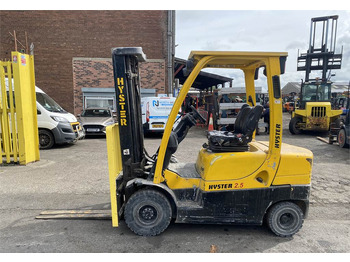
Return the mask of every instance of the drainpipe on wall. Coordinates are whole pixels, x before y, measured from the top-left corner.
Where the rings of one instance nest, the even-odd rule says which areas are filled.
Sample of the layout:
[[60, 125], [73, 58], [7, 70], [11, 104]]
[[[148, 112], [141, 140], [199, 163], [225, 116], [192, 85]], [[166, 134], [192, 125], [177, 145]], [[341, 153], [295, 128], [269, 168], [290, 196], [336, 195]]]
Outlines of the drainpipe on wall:
[[167, 70], [168, 82], [167, 80], [168, 86], [167, 91], [167, 95], [173, 94], [174, 69], [174, 65], [175, 45], [175, 11], [173, 10], [169, 10], [168, 12], [168, 16], [167, 37]]

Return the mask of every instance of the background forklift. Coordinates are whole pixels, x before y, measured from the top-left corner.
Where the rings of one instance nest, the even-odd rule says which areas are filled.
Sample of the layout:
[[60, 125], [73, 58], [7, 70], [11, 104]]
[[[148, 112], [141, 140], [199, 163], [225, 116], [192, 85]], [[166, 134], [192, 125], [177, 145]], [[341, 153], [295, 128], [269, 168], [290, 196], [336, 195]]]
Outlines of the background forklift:
[[[244, 224], [261, 225], [265, 219], [270, 229], [278, 236], [289, 237], [299, 231], [308, 212], [313, 154], [309, 150], [282, 143], [282, 103], [280, 83], [280, 76], [284, 71], [287, 53], [269, 52], [248, 52], [196, 51], [191, 52], [185, 70], [189, 74], [175, 102], [169, 117], [159, 149], [151, 157], [144, 148], [141, 118], [140, 95], [139, 62], [145, 61], [145, 56], [140, 47], [136, 48], [116, 48], [112, 50], [113, 63], [119, 123], [107, 128], [107, 141], [112, 217], [112, 225], [116, 227], [120, 218], [124, 218], [127, 225], [136, 234], [144, 236], [153, 236], [162, 233], [172, 221], [179, 223]], [[180, 108], [190, 88], [199, 72], [206, 67], [242, 69], [245, 75], [246, 94], [251, 102], [243, 106], [235, 124], [235, 130], [231, 132], [214, 130], [208, 133], [208, 140], [199, 151], [196, 163], [170, 163], [170, 159], [186, 136], [189, 129], [199, 121], [205, 121], [193, 106], [191, 112], [186, 114], [173, 131], [173, 125]], [[262, 112], [262, 105], [256, 105], [254, 81], [261, 67], [265, 68], [270, 102], [270, 141], [260, 142], [255, 141], [254, 133]]]
[[[303, 130], [322, 131], [328, 131], [331, 123], [338, 119], [342, 112], [341, 110], [332, 109], [331, 102], [331, 91], [330, 70], [335, 69], [341, 69], [342, 54], [335, 54], [337, 22], [338, 16], [327, 16], [323, 17], [312, 18], [311, 23], [309, 49], [306, 54], [298, 55], [298, 62], [297, 71], [305, 71], [305, 82], [302, 81], [301, 86], [300, 99], [298, 105], [292, 113], [291, 120], [289, 124], [289, 129], [292, 134], [300, 134]], [[322, 70], [322, 78], [310, 79], [310, 73], [314, 70]], [[317, 32], [319, 32], [319, 39], [316, 39]], [[327, 71], [329, 74], [327, 77]]]
[[[350, 144], [350, 111], [348, 111], [345, 117], [345, 118], [344, 122], [341, 122], [339, 130], [337, 130], [336, 139], [340, 147], [344, 148], [348, 148]], [[331, 135], [330, 136], [330, 142], [331, 140]], [[331, 132], [329, 133], [332, 134]]]
[[283, 102], [283, 112], [287, 112], [291, 114], [294, 109], [296, 103], [295, 98], [296, 94], [297, 93], [294, 92], [290, 93], [287, 97], [286, 95], [283, 99], [284, 104]]

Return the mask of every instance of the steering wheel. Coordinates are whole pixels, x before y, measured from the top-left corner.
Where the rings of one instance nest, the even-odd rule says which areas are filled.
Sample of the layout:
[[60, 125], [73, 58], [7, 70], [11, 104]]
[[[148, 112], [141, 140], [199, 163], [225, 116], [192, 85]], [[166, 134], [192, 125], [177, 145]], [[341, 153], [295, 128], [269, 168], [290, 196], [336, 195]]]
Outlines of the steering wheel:
[[193, 105], [190, 106], [192, 111], [195, 118], [199, 120], [202, 124], [205, 124], [206, 123], [206, 119], [200, 115], [198, 111], [197, 111]]

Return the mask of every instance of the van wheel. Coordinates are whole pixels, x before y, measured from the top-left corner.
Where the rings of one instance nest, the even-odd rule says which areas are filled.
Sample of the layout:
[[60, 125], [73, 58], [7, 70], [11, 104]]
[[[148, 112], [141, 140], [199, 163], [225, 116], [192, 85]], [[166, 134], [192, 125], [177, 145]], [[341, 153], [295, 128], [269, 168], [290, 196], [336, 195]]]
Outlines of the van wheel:
[[298, 124], [302, 122], [301, 118], [297, 117], [293, 117], [290, 122], [289, 125], [289, 130], [291, 134], [295, 134], [296, 135], [301, 134], [302, 131], [299, 127], [298, 129]]
[[272, 232], [281, 237], [290, 237], [299, 231], [302, 226], [304, 217], [301, 209], [295, 204], [291, 202], [280, 202], [273, 206], [272, 206], [267, 215], [267, 223]]
[[51, 132], [47, 130], [39, 130], [39, 143], [40, 149], [51, 149], [54, 144], [54, 138]]
[[126, 223], [129, 228], [135, 233], [142, 236], [153, 236], [158, 235], [164, 231], [169, 225], [172, 217], [172, 209], [167, 197], [160, 193], [154, 190], [145, 189], [145, 190], [138, 191], [132, 195], [128, 201], [125, 206], [124, 217]]

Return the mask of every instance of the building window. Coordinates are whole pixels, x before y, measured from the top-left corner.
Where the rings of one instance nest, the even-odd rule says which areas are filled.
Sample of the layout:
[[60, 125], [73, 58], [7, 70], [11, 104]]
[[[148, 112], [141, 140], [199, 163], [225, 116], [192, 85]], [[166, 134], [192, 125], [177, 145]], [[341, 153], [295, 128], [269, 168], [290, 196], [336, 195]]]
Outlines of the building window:
[[[82, 87], [83, 97], [83, 109], [96, 107], [101, 108], [110, 108], [114, 113], [116, 110], [116, 104], [115, 89], [113, 88], [104, 88], [88, 87], [84, 87], [83, 89]], [[154, 89], [145, 89], [141, 88], [141, 97], [151, 97], [156, 96], [156, 90]]]
[[115, 111], [116, 105], [115, 91], [114, 88], [103, 88], [85, 87], [87, 88], [82, 88], [83, 96], [83, 109], [96, 107], [101, 108], [109, 108], [113, 110], [111, 111]]
[[84, 109], [87, 108], [109, 108], [115, 111], [115, 101], [114, 97], [110, 97], [106, 96], [102, 97], [103, 96], [84, 96], [85, 99], [84, 104]]

